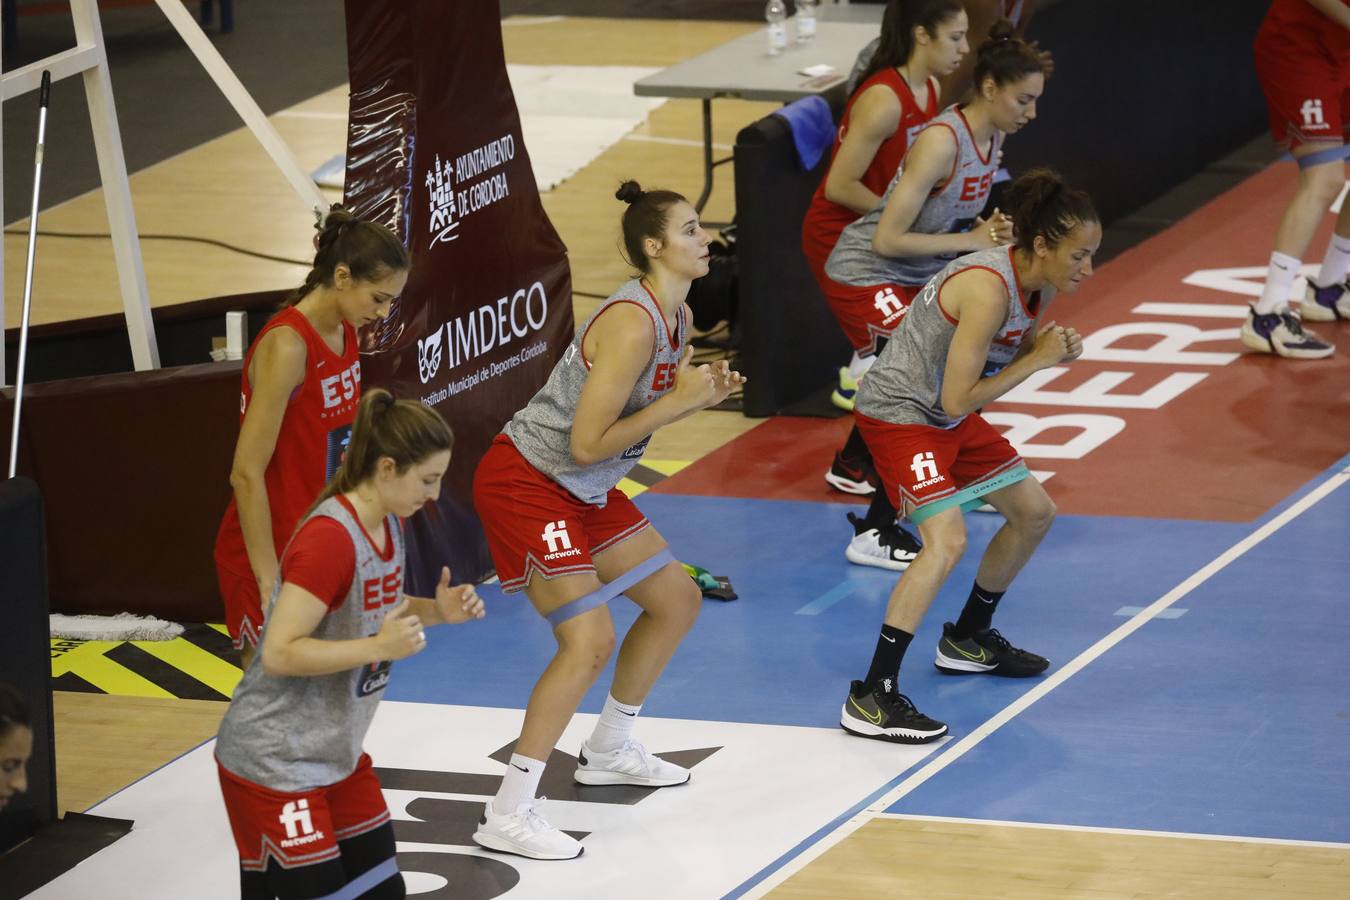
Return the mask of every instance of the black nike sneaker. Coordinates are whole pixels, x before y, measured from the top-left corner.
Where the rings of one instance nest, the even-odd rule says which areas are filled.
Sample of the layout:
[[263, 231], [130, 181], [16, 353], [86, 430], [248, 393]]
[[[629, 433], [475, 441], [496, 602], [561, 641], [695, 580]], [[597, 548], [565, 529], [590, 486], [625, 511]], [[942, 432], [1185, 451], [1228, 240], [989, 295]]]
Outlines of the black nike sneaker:
[[1039, 655], [1014, 647], [994, 628], [982, 630], [963, 640], [955, 640], [952, 636], [953, 623], [945, 623], [936, 653], [935, 666], [942, 672], [948, 674], [988, 674], [1006, 677], [1027, 677], [1040, 674], [1048, 668], [1050, 662]]
[[947, 726], [920, 713], [906, 696], [898, 692], [892, 679], [886, 678], [873, 687], [866, 686], [860, 681], [852, 681], [849, 693], [844, 702], [841, 717], [841, 726], [848, 732], [859, 736], [901, 743], [919, 744], [931, 742], [945, 735], [948, 730]]

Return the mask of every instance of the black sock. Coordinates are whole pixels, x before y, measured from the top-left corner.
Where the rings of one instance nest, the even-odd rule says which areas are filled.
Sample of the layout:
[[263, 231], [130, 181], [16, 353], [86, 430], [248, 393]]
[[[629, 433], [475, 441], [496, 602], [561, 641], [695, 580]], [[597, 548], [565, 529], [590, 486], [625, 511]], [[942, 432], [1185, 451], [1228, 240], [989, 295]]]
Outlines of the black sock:
[[876, 529], [880, 530], [895, 523], [899, 513], [891, 503], [884, 489], [878, 488], [873, 495], [867, 512], [863, 520], [862, 530]]
[[991, 627], [992, 617], [998, 604], [1005, 592], [990, 591], [975, 583], [960, 616], [954, 625], [951, 634], [954, 639], [963, 640], [971, 637], [974, 633]]
[[869, 688], [874, 686], [883, 678], [891, 678], [894, 685], [898, 680], [898, 674], [904, 654], [913, 637], [910, 633], [883, 624], [872, 662], [864, 683]]
[[842, 458], [852, 464], [871, 467], [871, 455], [858, 427], [854, 425], [848, 436], [844, 445], [840, 452]]

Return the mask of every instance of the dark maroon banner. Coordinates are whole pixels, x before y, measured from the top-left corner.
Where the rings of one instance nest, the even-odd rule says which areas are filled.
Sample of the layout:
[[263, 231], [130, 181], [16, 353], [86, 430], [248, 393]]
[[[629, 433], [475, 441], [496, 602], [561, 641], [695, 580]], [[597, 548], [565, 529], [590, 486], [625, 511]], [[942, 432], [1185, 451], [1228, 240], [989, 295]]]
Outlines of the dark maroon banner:
[[362, 333], [364, 384], [388, 388], [398, 397], [420, 399], [439, 410], [455, 431], [456, 447], [439, 502], [424, 509], [408, 523], [409, 591], [428, 595], [443, 565], [450, 565], [457, 581], [482, 579], [493, 568], [471, 500], [472, 475], [477, 463], [506, 420], [538, 391], [572, 336], [571, 286], [566, 251], [540, 202], [506, 69], [497, 2], [426, 0], [380, 3], [346, 0], [350, 95], [345, 202], [357, 215], [386, 224], [403, 237], [414, 262], [407, 288], [385, 322]]

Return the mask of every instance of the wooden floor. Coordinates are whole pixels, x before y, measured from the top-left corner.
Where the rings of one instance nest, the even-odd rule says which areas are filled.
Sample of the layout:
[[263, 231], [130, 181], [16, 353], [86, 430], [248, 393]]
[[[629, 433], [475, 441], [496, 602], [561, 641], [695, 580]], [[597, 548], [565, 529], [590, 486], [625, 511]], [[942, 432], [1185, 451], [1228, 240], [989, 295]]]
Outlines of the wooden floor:
[[[1288, 845], [882, 817], [874, 818], [773, 890], [777, 897], [925, 896], [930, 897], [1346, 897], [1350, 852]], [[310, 216], [248, 133], [241, 129], [133, 175], [132, 186], [140, 232], [199, 235], [302, 260], [310, 249]], [[611, 196], [620, 178], [631, 177], [696, 195], [701, 183], [699, 107], [695, 101], [672, 101], [655, 110], [635, 135], [656, 140], [625, 139], [543, 198], [544, 206], [569, 249], [576, 291], [604, 295], [628, 275], [616, 249], [619, 205]], [[55, 698], [60, 807], [81, 811], [214, 735], [224, 703], [60, 693]], [[665, 66], [743, 34], [751, 26], [729, 23], [563, 19], [544, 25], [518, 18], [504, 23], [507, 58], [512, 63], [595, 65], [595, 47], [604, 46], [607, 64]], [[163, 305], [209, 296], [290, 286], [300, 280], [305, 268], [254, 259], [200, 245], [145, 241], [143, 251], [152, 304]], [[40, 323], [121, 311], [110, 245], [106, 242], [45, 239], [40, 248], [34, 321]], [[310, 171], [344, 148], [346, 92], [338, 88], [274, 116], [273, 123]], [[705, 412], [660, 432], [647, 452], [655, 459], [694, 460], [757, 424], [736, 414]], [[43, 212], [42, 225], [46, 230], [105, 231], [102, 196], [93, 192]], [[738, 130], [770, 109], [770, 105], [719, 100], [715, 105], [714, 142], [730, 146]], [[5, 296], [20, 297], [24, 238], [6, 236]], [[713, 220], [729, 220], [732, 209], [731, 170], [724, 167], [704, 216]], [[578, 320], [593, 308], [595, 300], [577, 298]], [[18, 324], [18, 310], [12, 302], [6, 310], [6, 325]]]

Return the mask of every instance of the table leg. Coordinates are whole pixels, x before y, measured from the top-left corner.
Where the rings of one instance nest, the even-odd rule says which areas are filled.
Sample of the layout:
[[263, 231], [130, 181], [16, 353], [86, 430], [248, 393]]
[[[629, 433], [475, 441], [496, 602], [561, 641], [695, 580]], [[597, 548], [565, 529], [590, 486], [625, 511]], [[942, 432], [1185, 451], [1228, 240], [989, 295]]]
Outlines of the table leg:
[[704, 167], [704, 184], [700, 195], [695, 205], [696, 212], [701, 213], [712, 191], [714, 165], [713, 160], [711, 111], [711, 98], [703, 98], [702, 104], [703, 147]]

